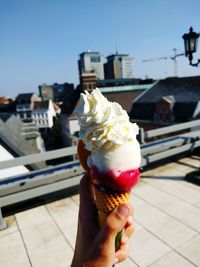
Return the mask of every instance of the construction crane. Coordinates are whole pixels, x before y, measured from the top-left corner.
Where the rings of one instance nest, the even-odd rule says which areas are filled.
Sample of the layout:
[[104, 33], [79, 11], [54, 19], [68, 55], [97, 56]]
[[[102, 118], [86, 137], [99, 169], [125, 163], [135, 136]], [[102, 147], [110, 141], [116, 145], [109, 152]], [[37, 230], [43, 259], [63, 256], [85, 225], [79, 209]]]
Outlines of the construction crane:
[[161, 60], [166, 60], [170, 59], [174, 61], [174, 76], [177, 76], [178, 74], [178, 68], [177, 57], [185, 55], [186, 54], [182, 53], [177, 54], [177, 49], [175, 48], [172, 50], [174, 51], [174, 55], [170, 57], [166, 56], [155, 58], [146, 59], [142, 60], [142, 64], [143, 63], [154, 61]]

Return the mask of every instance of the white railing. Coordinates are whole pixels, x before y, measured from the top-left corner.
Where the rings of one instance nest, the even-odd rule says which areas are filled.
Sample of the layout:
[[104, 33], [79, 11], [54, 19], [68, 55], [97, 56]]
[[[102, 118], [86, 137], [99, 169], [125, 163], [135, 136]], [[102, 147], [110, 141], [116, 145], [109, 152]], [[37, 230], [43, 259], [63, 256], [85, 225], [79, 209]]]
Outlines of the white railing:
[[[78, 186], [80, 180], [84, 172], [78, 160], [75, 160], [77, 155], [76, 147], [74, 146], [52, 151], [24, 156], [17, 158], [0, 162], [0, 170], [22, 165], [29, 165], [33, 163], [69, 156], [73, 156], [73, 160], [60, 165], [52, 166], [39, 170], [20, 175], [14, 175], [8, 178], [0, 179], [0, 230], [5, 227], [1, 212], [2, 207], [39, 196], [58, 191], [67, 188]], [[159, 162], [167, 158], [173, 158], [182, 154], [188, 153], [192, 153], [194, 149], [200, 147], [200, 119], [186, 123], [184, 123], [143, 132], [140, 137], [142, 141], [141, 147], [142, 159], [141, 167], [144, 168], [153, 163]], [[163, 135], [171, 134], [174, 133], [176, 135], [155, 140], [156, 141], [146, 142], [146, 139]], [[184, 133], [178, 134], [179, 131], [184, 131]]]

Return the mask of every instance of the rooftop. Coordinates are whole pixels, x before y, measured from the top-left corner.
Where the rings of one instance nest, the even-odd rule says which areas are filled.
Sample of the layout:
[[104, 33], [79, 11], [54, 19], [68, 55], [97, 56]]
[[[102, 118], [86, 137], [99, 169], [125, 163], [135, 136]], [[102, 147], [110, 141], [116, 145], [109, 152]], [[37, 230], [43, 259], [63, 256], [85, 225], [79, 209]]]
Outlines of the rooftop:
[[23, 93], [19, 94], [16, 98], [16, 101], [21, 100], [25, 100], [29, 101], [30, 99], [34, 94], [35, 93]]
[[152, 87], [154, 85], [152, 84], [139, 84], [135, 85], [126, 85], [120, 86], [104, 87], [100, 87], [99, 89], [102, 93], [115, 92], [132, 91], [142, 90], [146, 90]]
[[[196, 170], [199, 165], [199, 156], [192, 155], [178, 160], [144, 172], [142, 172], [141, 179], [138, 185], [134, 188], [131, 200], [134, 209], [135, 232], [131, 242], [131, 246], [129, 260], [116, 266], [123, 267], [149, 266], [153, 267], [170, 266], [184, 267], [200, 266], [200, 252], [199, 248], [200, 240], [200, 187], [185, 181], [184, 176], [189, 172]], [[38, 267], [53, 267], [57, 266], [61, 267], [65, 267], [69, 266], [72, 258], [75, 242], [79, 204], [79, 194], [33, 208], [25, 211], [19, 212], [5, 218], [8, 225], [7, 229], [0, 231], [0, 264], [2, 267], [19, 266], [27, 267], [31, 266]]]
[[155, 85], [148, 88], [151, 89], [147, 91], [136, 101], [139, 103], [148, 103], [157, 102], [162, 96], [166, 96], [173, 95], [176, 102], [183, 103], [198, 102], [200, 94], [199, 95], [200, 81], [200, 76], [196, 76], [192, 77], [180, 77], [182, 78], [175, 77], [167, 78], [163, 80], [160, 80], [154, 84]]
[[38, 101], [34, 102], [34, 110], [43, 109], [48, 109], [49, 107], [49, 100], [45, 100], [41, 101]]
[[179, 78], [175, 77], [169, 78], [164, 79], [157, 82], [155, 84], [145, 91], [134, 101], [130, 112], [131, 116], [137, 119], [149, 120], [153, 121], [154, 119], [156, 104], [163, 98], [166, 102], [166, 98], [173, 98], [173, 113], [175, 122], [184, 122], [193, 119], [197, 119], [200, 114], [199, 102], [200, 96], [200, 76], [196, 76], [192, 77], [185, 77]]

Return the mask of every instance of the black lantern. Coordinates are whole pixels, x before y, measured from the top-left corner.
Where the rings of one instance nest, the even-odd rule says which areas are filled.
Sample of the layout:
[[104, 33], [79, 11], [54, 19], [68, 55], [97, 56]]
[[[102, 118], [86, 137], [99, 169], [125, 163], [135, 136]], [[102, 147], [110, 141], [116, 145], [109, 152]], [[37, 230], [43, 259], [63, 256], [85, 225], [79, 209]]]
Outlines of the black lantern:
[[189, 31], [189, 33], [183, 35], [182, 37], [184, 40], [185, 52], [185, 56], [189, 58], [189, 61], [190, 65], [195, 66], [197, 67], [200, 62], [200, 59], [198, 59], [197, 63], [192, 63], [193, 57], [193, 55], [191, 55], [197, 51], [197, 47], [199, 35], [198, 33], [194, 32], [192, 26]]
[[[198, 39], [200, 35], [198, 33], [194, 32], [192, 26], [189, 31], [189, 33], [183, 35], [182, 38], [184, 39], [185, 51], [185, 56], [188, 57], [189, 61], [189, 64], [192, 66], [198, 66], [200, 62], [200, 59], [197, 60], [197, 63], [192, 63], [193, 57], [193, 52], [194, 54], [197, 50], [197, 47]], [[187, 174], [185, 178], [187, 181], [200, 185], [200, 168], [196, 171], [194, 171]]]

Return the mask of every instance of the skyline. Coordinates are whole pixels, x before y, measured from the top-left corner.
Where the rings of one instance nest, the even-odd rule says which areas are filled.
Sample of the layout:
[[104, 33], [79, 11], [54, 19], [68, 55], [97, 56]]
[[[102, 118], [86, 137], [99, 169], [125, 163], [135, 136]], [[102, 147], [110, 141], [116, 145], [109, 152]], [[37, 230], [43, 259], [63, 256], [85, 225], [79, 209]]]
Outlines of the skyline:
[[[168, 1], [156, 0], [152, 1], [126, 0], [94, 1], [88, 0], [84, 1], [46, 0], [41, 1], [37, 0], [0, 0], [0, 32], [2, 39], [0, 43], [0, 96], [7, 96], [16, 97], [18, 93], [27, 92], [34, 92], [38, 94], [38, 85], [58, 83], [74, 83], [75, 87], [79, 83], [78, 70], [78, 64], [79, 54], [88, 50], [100, 52], [105, 57], [116, 52], [129, 54], [133, 59], [133, 77], [143, 79], [147, 77], [155, 79], [160, 79], [174, 75], [174, 63], [171, 59], [154, 61], [142, 63], [143, 60], [147, 59], [173, 56], [173, 49], [176, 48], [178, 54], [184, 52], [182, 35], [188, 31], [191, 25], [196, 32], [200, 32], [199, 14], [200, 2], [196, 0], [187, 1], [183, 0]], [[189, 66], [188, 59], [181, 55], [178, 59], [178, 77], [199, 75], [199, 69]], [[194, 61], [200, 57], [200, 47], [194, 57]]]

